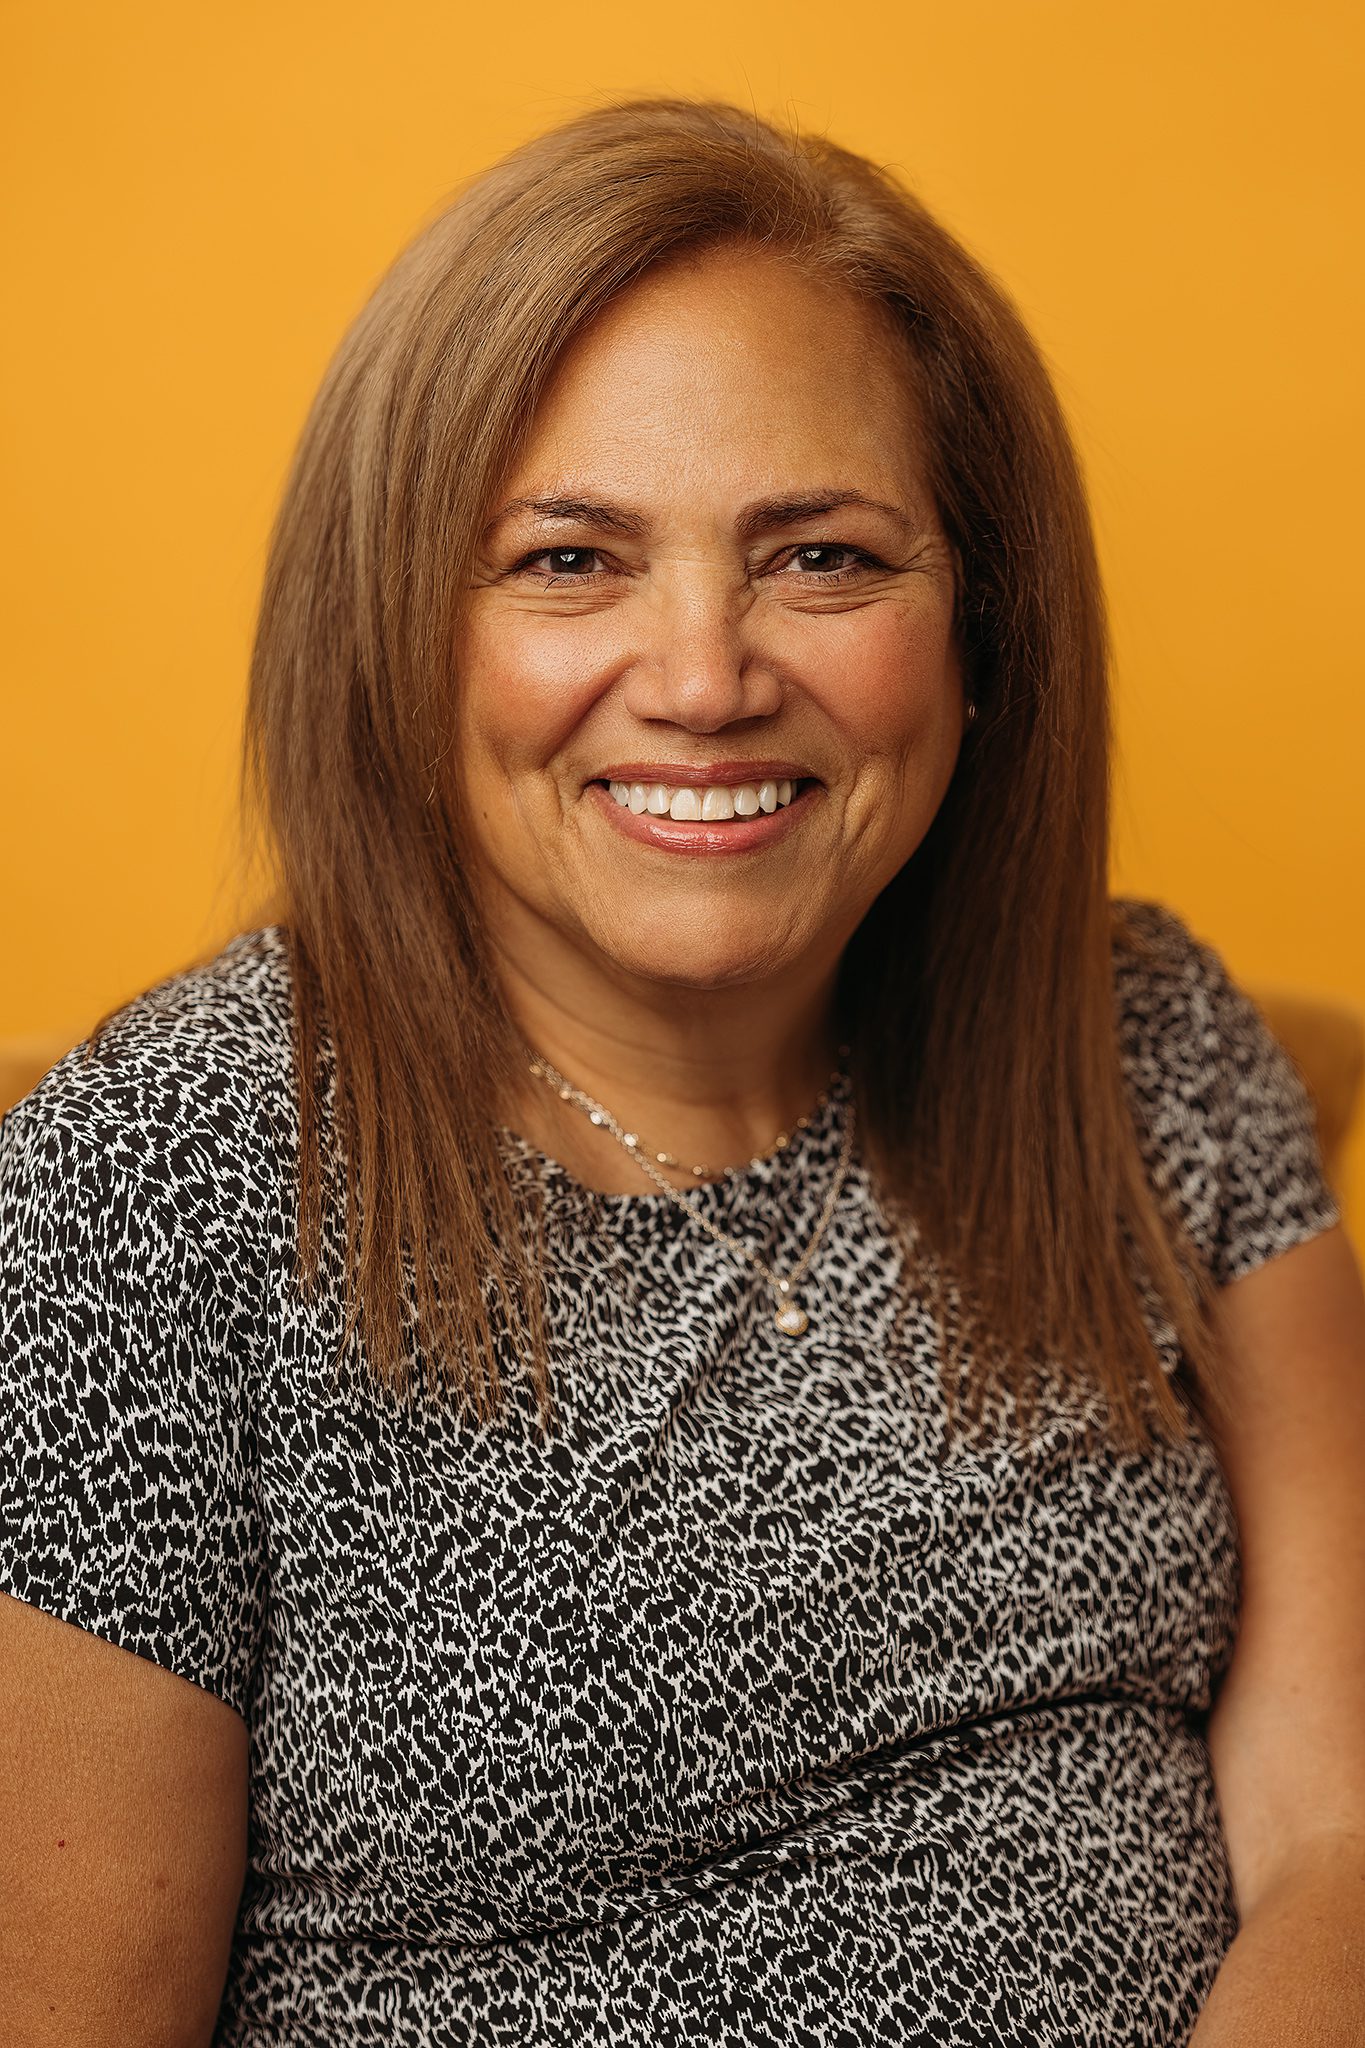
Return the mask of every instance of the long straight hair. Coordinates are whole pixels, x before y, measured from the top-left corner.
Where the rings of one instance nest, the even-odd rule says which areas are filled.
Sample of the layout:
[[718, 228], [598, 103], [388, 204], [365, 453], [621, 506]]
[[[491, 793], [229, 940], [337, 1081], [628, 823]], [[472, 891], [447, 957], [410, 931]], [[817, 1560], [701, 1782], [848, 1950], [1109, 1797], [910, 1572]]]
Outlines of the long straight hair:
[[[882, 309], [903, 337], [942, 523], [959, 557], [958, 638], [978, 716], [929, 832], [845, 949], [840, 978], [855, 1035], [857, 1108], [877, 1180], [936, 1305], [950, 1418], [979, 1419], [990, 1391], [1008, 1391], [1026, 1418], [1040, 1356], [1107, 1397], [1108, 1428], [1127, 1445], [1188, 1426], [1138, 1297], [1155, 1294], [1180, 1344], [1194, 1389], [1217, 1398], [1218, 1357], [1201, 1257], [1146, 1173], [1121, 1070], [1113, 987], [1117, 916], [1107, 891], [1111, 722], [1102, 598], [1085, 495], [1067, 429], [1039, 353], [1000, 286], [895, 178], [853, 152], [718, 101], [642, 98], [589, 111], [521, 146], [462, 190], [397, 257], [340, 344], [305, 424], [272, 535], [251, 665], [240, 795], [271, 845], [292, 978], [299, 1112], [298, 1285], [316, 1286], [333, 1143], [344, 1162], [346, 1320], [377, 1379], [402, 1395], [422, 1376], [486, 1424], [506, 1414], [505, 1359], [525, 1360], [542, 1426], [555, 1418], [538, 1264], [543, 1214], [512, 1187], [489, 1106], [507, 1099], [522, 1056], [468, 881], [470, 847], [449, 764], [458, 689], [451, 648], [482, 521], [558, 362], [590, 320], [645, 272], [676, 253], [725, 242], [757, 242]], [[410, 1342], [409, 1289], [422, 1340]]]

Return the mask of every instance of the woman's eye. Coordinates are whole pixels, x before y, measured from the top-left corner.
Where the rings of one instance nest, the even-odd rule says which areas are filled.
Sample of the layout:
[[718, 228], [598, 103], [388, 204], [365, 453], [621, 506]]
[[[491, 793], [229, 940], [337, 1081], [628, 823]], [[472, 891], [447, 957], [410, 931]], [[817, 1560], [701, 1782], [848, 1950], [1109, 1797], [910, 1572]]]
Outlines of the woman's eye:
[[[790, 558], [791, 564], [801, 569], [798, 579], [825, 583], [844, 582], [858, 575], [866, 568], [879, 566], [874, 557], [864, 551], [845, 544], [829, 543], [812, 543], [797, 548]], [[825, 565], [829, 557], [842, 557], [850, 566], [830, 568]]]
[[598, 555], [598, 549], [587, 547], [561, 547], [543, 549], [527, 554], [516, 565], [517, 571], [531, 570], [534, 564], [544, 561], [552, 564], [548, 571], [536, 571], [539, 580], [547, 584], [575, 583], [590, 580], [584, 565]]

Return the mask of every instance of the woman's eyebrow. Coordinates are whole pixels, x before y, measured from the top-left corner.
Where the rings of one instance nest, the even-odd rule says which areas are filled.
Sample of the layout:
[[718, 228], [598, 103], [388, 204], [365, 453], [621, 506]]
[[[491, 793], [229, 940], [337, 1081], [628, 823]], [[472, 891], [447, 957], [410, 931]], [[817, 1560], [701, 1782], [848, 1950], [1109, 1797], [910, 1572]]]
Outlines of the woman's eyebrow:
[[[915, 524], [906, 509], [872, 497], [855, 489], [827, 489], [795, 494], [783, 494], [762, 498], [745, 507], [735, 523], [739, 538], [749, 541], [761, 534], [851, 505], [878, 510], [906, 531]], [[517, 513], [529, 512], [541, 519], [581, 523], [637, 539], [648, 533], [649, 522], [643, 515], [610, 501], [574, 496], [530, 497], [515, 498], [495, 513], [484, 528], [484, 539], [500, 524]]]
[[761, 534], [850, 506], [863, 507], [881, 512], [903, 529], [909, 530], [914, 523], [906, 509], [851, 488], [818, 490], [796, 494], [786, 494], [760, 499], [744, 509], [736, 522], [738, 534], [746, 541]]
[[570, 521], [587, 524], [633, 537], [641, 537], [648, 531], [648, 521], [641, 515], [606, 501], [577, 497], [518, 497], [500, 509], [488, 522], [483, 531], [485, 538], [502, 522], [520, 512], [530, 512], [542, 519]]

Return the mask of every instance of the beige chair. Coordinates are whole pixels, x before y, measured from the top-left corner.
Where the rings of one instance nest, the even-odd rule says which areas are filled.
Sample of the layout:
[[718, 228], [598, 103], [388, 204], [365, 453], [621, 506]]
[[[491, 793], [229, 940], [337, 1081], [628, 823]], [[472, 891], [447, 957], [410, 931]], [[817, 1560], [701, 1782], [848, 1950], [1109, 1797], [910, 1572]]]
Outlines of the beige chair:
[[1349, 1005], [1292, 989], [1255, 985], [1248, 988], [1278, 1039], [1294, 1059], [1313, 1099], [1326, 1175], [1335, 1188], [1340, 1189], [1345, 1149], [1360, 1107], [1365, 1070], [1365, 1018]]
[[37, 1034], [0, 1039], [0, 1114], [4, 1113], [30, 1091], [48, 1070], [79, 1040], [68, 1035], [60, 1036]]
[[[1255, 986], [1248, 989], [1301, 1072], [1315, 1104], [1324, 1162], [1329, 1180], [1338, 1188], [1345, 1144], [1360, 1106], [1365, 1069], [1365, 1018], [1344, 1003], [1295, 990]], [[0, 1041], [0, 1113], [22, 1098], [75, 1041], [69, 1038], [37, 1035]]]

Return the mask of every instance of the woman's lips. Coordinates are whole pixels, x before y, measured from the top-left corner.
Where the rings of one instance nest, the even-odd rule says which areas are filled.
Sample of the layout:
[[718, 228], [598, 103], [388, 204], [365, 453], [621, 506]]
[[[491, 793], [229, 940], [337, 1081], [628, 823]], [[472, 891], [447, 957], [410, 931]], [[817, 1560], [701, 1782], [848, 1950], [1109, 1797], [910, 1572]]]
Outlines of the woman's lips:
[[644, 812], [638, 813], [618, 804], [603, 781], [588, 783], [582, 797], [603, 811], [618, 832], [640, 844], [669, 852], [693, 856], [730, 855], [746, 853], [774, 844], [799, 826], [822, 793], [822, 785], [812, 780], [799, 787], [789, 804], [773, 812], [725, 821], [702, 822], [678, 821]]

